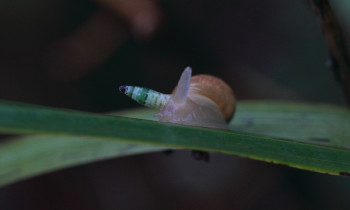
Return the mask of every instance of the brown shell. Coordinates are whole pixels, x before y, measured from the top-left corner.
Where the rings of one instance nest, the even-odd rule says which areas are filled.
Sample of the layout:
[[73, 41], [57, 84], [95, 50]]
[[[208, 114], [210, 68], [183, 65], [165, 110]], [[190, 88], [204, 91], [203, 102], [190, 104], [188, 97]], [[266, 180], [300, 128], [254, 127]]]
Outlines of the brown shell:
[[[226, 121], [229, 122], [232, 118], [234, 114], [235, 110], [235, 106], [236, 102], [233, 91], [229, 85], [219, 78], [211, 75], [200, 74], [195, 76], [191, 77], [190, 88], [189, 92], [199, 94], [207, 97], [214, 101], [218, 106]], [[174, 90], [175, 91], [176, 87]]]

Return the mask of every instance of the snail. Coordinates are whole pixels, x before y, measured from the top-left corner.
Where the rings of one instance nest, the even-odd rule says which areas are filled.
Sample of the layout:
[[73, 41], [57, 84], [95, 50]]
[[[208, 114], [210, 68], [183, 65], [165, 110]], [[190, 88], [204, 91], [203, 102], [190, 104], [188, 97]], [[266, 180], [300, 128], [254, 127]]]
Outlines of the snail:
[[147, 107], [159, 109], [161, 111], [153, 116], [157, 117], [162, 122], [167, 122], [185, 125], [195, 126], [228, 130], [228, 126], [227, 124], [233, 116], [235, 109], [235, 98], [232, 89], [222, 80], [214, 76], [201, 74], [191, 77], [192, 73], [192, 69], [190, 67], [186, 67], [180, 78], [180, 79], [172, 94], [165, 94], [146, 88], [134, 86], [120, 86], [119, 90], [140, 104]]

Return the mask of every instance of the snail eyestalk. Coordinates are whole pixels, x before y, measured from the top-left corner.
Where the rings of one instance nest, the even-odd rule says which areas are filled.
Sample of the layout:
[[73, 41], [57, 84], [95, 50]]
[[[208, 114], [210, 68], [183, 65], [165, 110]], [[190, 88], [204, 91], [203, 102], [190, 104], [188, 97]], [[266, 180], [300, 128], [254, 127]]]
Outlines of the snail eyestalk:
[[161, 109], [166, 104], [170, 97], [170, 95], [161, 93], [150, 89], [141, 87], [133, 86], [120, 86], [119, 89], [120, 92], [126, 95], [137, 102], [138, 103], [144, 106], [156, 109]]

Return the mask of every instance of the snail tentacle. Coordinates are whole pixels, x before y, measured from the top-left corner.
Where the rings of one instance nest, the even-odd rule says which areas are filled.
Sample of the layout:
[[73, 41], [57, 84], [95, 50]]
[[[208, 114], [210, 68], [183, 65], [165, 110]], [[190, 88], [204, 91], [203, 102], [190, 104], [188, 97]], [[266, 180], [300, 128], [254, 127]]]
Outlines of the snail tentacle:
[[170, 95], [169, 94], [165, 94], [146, 88], [135, 86], [120, 86], [119, 88], [120, 92], [121, 92], [128, 96], [132, 99], [136, 101], [138, 103], [147, 107], [153, 108], [156, 109], [161, 109], [166, 104], [170, 97]]
[[187, 67], [182, 74], [179, 80], [177, 88], [175, 93], [173, 97], [173, 100], [175, 104], [181, 105], [185, 103], [187, 98], [190, 86], [190, 85], [192, 70], [190, 67]]

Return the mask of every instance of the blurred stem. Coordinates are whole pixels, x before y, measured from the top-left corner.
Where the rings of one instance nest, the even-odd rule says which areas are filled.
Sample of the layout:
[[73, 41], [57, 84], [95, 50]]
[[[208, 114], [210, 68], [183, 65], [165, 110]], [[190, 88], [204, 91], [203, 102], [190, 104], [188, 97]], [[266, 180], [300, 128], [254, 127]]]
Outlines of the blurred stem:
[[328, 0], [312, 0], [312, 2], [320, 19], [322, 30], [324, 34], [329, 51], [330, 54], [329, 59], [329, 66], [332, 70], [335, 76], [340, 82], [342, 86], [348, 105], [350, 107], [350, 64], [349, 55], [346, 47], [345, 40], [343, 35], [342, 30], [336, 18], [330, 5]]

